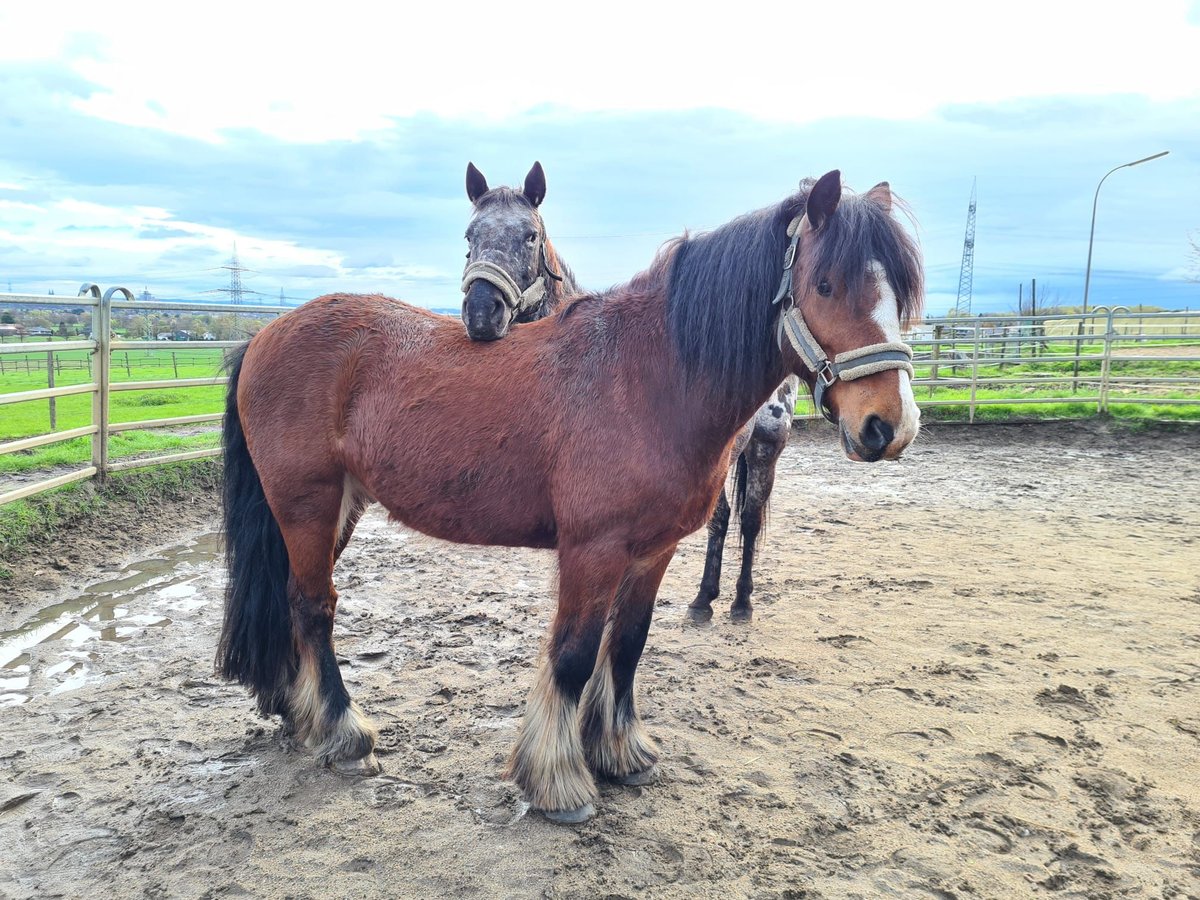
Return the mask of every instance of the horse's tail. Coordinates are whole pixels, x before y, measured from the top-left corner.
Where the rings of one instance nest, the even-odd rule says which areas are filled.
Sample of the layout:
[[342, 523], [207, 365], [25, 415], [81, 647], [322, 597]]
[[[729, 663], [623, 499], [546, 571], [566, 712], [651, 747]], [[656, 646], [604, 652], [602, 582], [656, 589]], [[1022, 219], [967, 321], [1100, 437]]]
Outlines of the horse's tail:
[[734, 475], [732, 513], [740, 520], [746, 501], [748, 467], [745, 452], [738, 454], [734, 468]]
[[[735, 466], [732, 512], [740, 523], [744, 521], [750, 499], [748, 495], [748, 464], [745, 452], [738, 456]], [[755, 550], [766, 527], [769, 510], [769, 492], [766, 496], [755, 497], [757, 510], [751, 508], [751, 516], [758, 516], [758, 528], [752, 529], [753, 535], [751, 550]], [[738, 529], [744, 540], [746, 529]]]
[[222, 438], [224, 456], [223, 523], [228, 578], [225, 595], [224, 622], [217, 653], [218, 674], [247, 686], [264, 716], [287, 711], [287, 694], [297, 670], [287, 589], [290, 559], [279, 527], [266, 499], [262, 484], [247, 447], [237, 404], [238, 384], [247, 343], [232, 352], [225, 366], [229, 375]]

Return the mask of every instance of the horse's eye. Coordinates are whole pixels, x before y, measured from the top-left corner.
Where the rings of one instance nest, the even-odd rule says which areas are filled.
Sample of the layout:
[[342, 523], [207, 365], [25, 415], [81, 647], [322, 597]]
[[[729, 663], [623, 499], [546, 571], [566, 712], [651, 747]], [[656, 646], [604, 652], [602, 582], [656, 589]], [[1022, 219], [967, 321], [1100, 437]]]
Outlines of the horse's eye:
[[535, 243], [537, 236], [537, 232], [529, 232], [526, 236], [526, 243], [531, 244]]
[[818, 283], [817, 290], [820, 295], [824, 297], [828, 297], [832, 294], [833, 290], [831, 285], [827, 279], [821, 279]]

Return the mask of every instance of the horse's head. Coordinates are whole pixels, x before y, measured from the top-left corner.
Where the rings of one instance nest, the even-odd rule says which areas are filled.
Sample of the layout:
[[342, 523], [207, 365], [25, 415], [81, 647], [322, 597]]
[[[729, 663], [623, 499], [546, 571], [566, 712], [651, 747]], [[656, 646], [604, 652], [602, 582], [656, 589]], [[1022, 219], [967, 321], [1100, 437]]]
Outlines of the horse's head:
[[919, 313], [922, 300], [922, 269], [917, 246], [892, 215], [893, 197], [886, 181], [862, 195], [842, 194], [840, 171], [831, 171], [815, 182], [809, 191], [803, 215], [791, 222], [792, 241], [784, 264], [790, 265], [790, 299], [781, 287], [785, 308], [779, 323], [780, 346], [794, 371], [810, 384], [820, 412], [838, 425], [843, 447], [849, 459], [868, 462], [897, 458], [918, 433], [920, 415], [912, 390], [911, 352], [901, 340], [901, 325]]
[[462, 286], [464, 294], [461, 317], [472, 340], [490, 341], [504, 337], [513, 324], [540, 318], [547, 314], [551, 294], [548, 280], [557, 277], [547, 258], [554, 254], [547, 241], [544, 226], [538, 209], [546, 194], [545, 174], [540, 163], [535, 161], [520, 191], [505, 187], [490, 189], [483, 174], [470, 162], [467, 169], [466, 188], [474, 210], [465, 235], [469, 245]]

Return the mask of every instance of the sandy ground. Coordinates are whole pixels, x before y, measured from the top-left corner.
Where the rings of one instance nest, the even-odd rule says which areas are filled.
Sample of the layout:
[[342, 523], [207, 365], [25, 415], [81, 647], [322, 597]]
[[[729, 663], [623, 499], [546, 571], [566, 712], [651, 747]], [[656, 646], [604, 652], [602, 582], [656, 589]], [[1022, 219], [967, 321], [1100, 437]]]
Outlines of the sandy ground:
[[556, 826], [528, 811], [499, 773], [515, 735], [551, 604], [551, 554], [448, 546], [397, 529], [370, 513], [339, 567], [338, 650], [350, 690], [381, 726], [382, 777], [346, 781], [283, 743], [275, 723], [256, 719], [243, 692], [212, 677], [222, 578], [212, 529], [162, 530], [160, 550], [114, 561], [98, 584], [42, 589], [0, 636], [0, 771], [0, 896], [543, 897], [1200, 897], [1200, 464], [1196, 431], [1130, 433], [1075, 426], [930, 428], [901, 464], [850, 465], [825, 429], [798, 432], [783, 460], [759, 572], [754, 623], [683, 624], [703, 564], [703, 535], [688, 539], [666, 576], [640, 677], [640, 707], [663, 752], [660, 782], [642, 788], [605, 786], [596, 818], [579, 827]]

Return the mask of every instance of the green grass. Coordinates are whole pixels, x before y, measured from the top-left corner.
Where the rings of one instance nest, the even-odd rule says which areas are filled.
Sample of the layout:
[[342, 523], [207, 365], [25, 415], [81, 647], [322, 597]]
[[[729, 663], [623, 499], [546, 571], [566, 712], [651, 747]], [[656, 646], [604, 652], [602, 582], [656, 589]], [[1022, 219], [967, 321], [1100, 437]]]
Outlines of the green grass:
[[[221, 385], [134, 391], [110, 391], [110, 422], [117, 423], [222, 412], [225, 388]], [[113, 383], [173, 379], [177, 370], [180, 378], [210, 377], [219, 374], [222, 350], [135, 350], [114, 352], [111, 370]], [[167, 453], [215, 447], [219, 441], [216, 433], [183, 435], [167, 430], [141, 431], [121, 432], [110, 437], [110, 458], [117, 459], [134, 455]], [[89, 438], [79, 438], [0, 457], [0, 474], [9, 474], [67, 465], [85, 465], [91, 456]], [[50, 432], [49, 400], [37, 400], [0, 407], [0, 442]], [[23, 371], [26, 355], [31, 363], [45, 361], [45, 354], [14, 354], [4, 357], [6, 371], [0, 379], [0, 394], [46, 388], [48, 379], [46, 369]], [[67, 430], [92, 424], [92, 395], [86, 394], [56, 398], [56, 430]], [[65, 351], [58, 355], [67, 366], [55, 374], [56, 386], [89, 383], [88, 368], [69, 365], [87, 361], [88, 351]]]

